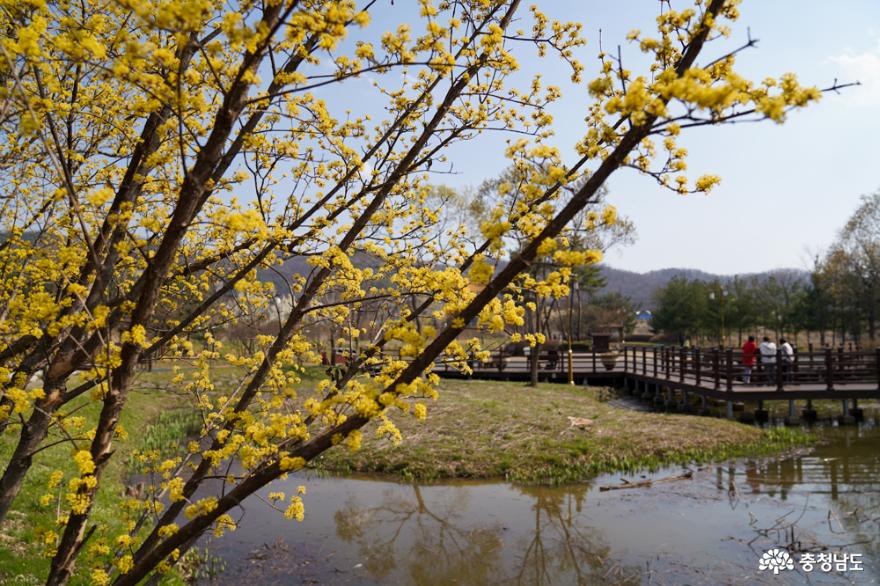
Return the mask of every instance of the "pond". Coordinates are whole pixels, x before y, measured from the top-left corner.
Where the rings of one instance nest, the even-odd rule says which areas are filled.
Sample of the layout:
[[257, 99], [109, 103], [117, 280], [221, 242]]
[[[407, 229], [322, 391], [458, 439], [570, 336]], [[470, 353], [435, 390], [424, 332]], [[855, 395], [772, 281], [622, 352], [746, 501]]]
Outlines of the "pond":
[[[691, 468], [692, 475], [677, 467], [641, 475], [604, 475], [587, 484], [552, 487], [518, 486], [502, 483], [461, 482], [435, 485], [403, 484], [365, 478], [331, 478], [302, 475], [279, 482], [244, 503], [239, 530], [202, 543], [225, 561], [225, 570], [209, 582], [215, 584], [300, 584], [804, 584], [872, 584], [880, 580], [880, 429], [869, 423], [858, 428], [829, 428], [820, 432], [827, 441], [813, 450], [772, 459], [745, 459]], [[307, 485], [305, 521], [289, 521], [265, 502], [270, 489], [294, 493], [299, 484]], [[789, 548], [793, 569], [758, 571], [760, 556], [773, 547]], [[602, 491], [602, 486], [621, 486], [623, 477], [632, 482], [654, 480], [650, 486]], [[838, 566], [824, 572], [818, 555], [837, 553]], [[809, 573], [808, 554], [817, 561]]]

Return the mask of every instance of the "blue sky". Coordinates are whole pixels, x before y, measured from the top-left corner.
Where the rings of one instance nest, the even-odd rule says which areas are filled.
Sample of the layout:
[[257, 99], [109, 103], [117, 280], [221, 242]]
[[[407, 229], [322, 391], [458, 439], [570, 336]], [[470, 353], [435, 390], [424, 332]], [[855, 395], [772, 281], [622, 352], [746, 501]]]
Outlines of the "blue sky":
[[[759, 39], [758, 47], [740, 54], [739, 71], [755, 79], [792, 71], [804, 82], [825, 87], [834, 81], [861, 81], [863, 86], [845, 90], [841, 96], [827, 95], [818, 105], [792, 114], [784, 125], [768, 123], [697, 129], [684, 136], [681, 143], [689, 149], [690, 174], [694, 177], [705, 172], [722, 175], [722, 184], [708, 196], [679, 196], [660, 188], [648, 178], [625, 169], [609, 181], [612, 202], [635, 222], [640, 236], [635, 245], [608, 254], [607, 263], [620, 268], [643, 271], [673, 266], [697, 268], [718, 273], [744, 273], [776, 268], [808, 266], [810, 256], [826, 247], [858, 204], [860, 196], [880, 188], [880, 115], [880, 1], [799, 2], [794, 0], [745, 0], [730, 44], [743, 43], [749, 26], [753, 38]], [[552, 14], [582, 21], [589, 41], [583, 55], [587, 63], [592, 63], [601, 28], [604, 49], [624, 46], [624, 58], [638, 72], [638, 53], [622, 41], [631, 28], [651, 29], [658, 4], [647, 0], [612, 2], [556, 0], [542, 4]], [[560, 147], [570, 147], [581, 133], [585, 99], [580, 90], [568, 86], [562, 103], [554, 110]], [[488, 168], [503, 166], [504, 162], [481, 149], [482, 157], [462, 157], [455, 162], [460, 174], [449, 183], [478, 183]], [[523, 72], [546, 67], [550, 61], [522, 60]]]
[[[607, 262], [616, 267], [640, 271], [672, 267], [686, 267], [727, 274], [754, 272], [783, 267], [808, 267], [811, 256], [827, 247], [862, 197], [880, 188], [880, 168], [877, 144], [880, 125], [880, 0], [841, 0], [832, 3], [789, 0], [743, 0], [740, 17], [728, 42], [710, 45], [700, 61], [704, 62], [747, 40], [747, 26], [759, 45], [739, 55], [738, 70], [753, 80], [794, 71], [804, 84], [830, 86], [835, 78], [842, 82], [859, 80], [864, 85], [825, 97], [819, 104], [792, 114], [784, 125], [765, 123], [695, 129], [683, 134], [680, 143], [689, 149], [689, 175], [694, 179], [705, 172], [721, 175], [722, 183], [708, 196], [680, 196], [660, 188], [651, 179], [625, 169], [609, 180], [610, 201], [635, 222], [639, 238], [634, 245], [608, 253]], [[652, 30], [660, 4], [654, 0], [546, 0], [537, 3], [552, 17], [582, 22], [589, 43], [578, 55], [591, 68], [595, 63], [600, 28], [606, 52], [622, 44], [625, 64], [636, 74], [646, 71], [640, 52], [624, 40], [630, 29]], [[562, 86], [564, 98], [553, 106], [557, 135], [553, 143], [561, 149], [567, 162], [575, 159], [573, 146], [585, 131], [583, 118], [589, 99], [585, 89], [568, 83], [568, 70], [556, 59], [539, 60], [530, 50], [516, 53], [522, 67], [521, 81], [540, 70], [546, 82]], [[504, 169], [503, 137], [496, 135], [459, 146], [449, 153], [456, 173], [438, 176], [436, 182], [458, 187], [473, 186]], [[414, 19], [416, 0], [382, 1], [364, 38]], [[369, 80], [355, 80], [345, 95], [326, 96], [332, 104], [339, 97], [351, 109], [372, 109]]]
[[804, 82], [829, 86], [835, 77], [843, 81], [861, 80], [862, 86], [845, 90], [842, 96], [829, 95], [814, 107], [793, 114], [782, 127], [771, 123], [703, 129], [687, 136], [691, 170], [719, 173], [724, 181], [710, 196], [679, 197], [663, 192], [639, 176], [617, 176], [609, 183], [614, 202], [635, 221], [641, 237], [633, 247], [609, 255], [608, 262], [618, 267], [642, 271], [671, 266], [687, 266], [720, 273], [750, 272], [781, 267], [805, 267], [811, 255], [826, 247], [858, 204], [860, 196], [880, 188], [880, 166], [877, 146], [880, 124], [880, 2], [843, 1], [830, 3], [771, 0], [744, 1], [742, 15], [733, 38], [744, 38], [747, 25], [760, 43], [740, 57], [741, 71], [757, 79], [793, 70]]

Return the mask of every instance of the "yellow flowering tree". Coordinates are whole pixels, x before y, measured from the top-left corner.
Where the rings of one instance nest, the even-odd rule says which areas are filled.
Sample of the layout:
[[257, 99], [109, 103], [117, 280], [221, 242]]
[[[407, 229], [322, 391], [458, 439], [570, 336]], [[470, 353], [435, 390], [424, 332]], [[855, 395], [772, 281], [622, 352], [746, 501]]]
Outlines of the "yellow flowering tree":
[[[628, 219], [618, 217], [616, 208], [606, 202], [607, 189], [603, 187], [596, 192], [587, 206], [578, 213], [557, 238], [547, 240], [530, 266], [513, 281], [504, 294], [525, 309], [523, 324], [510, 330], [510, 340], [515, 341], [525, 340], [530, 347], [529, 358], [531, 385], [537, 385], [539, 376], [540, 352], [550, 333], [551, 318], [560, 314], [560, 301], [569, 296], [568, 303], [572, 303], [574, 284], [582, 278], [584, 270], [601, 261], [603, 253], [612, 246], [630, 241], [634, 236], [634, 226]], [[546, 189], [546, 181], [558, 182], [568, 194], [575, 194], [589, 176], [584, 175], [569, 184], [565, 177], [557, 178], [560, 153], [555, 149], [543, 146], [528, 152], [528, 158], [506, 170], [497, 178], [484, 181], [466, 207], [475, 218], [481, 234], [497, 229], [499, 218], [517, 218], [495, 245], [504, 248], [493, 255], [495, 266], [487, 272], [486, 279], [512, 255], [516, 255], [534, 238], [535, 220], [542, 207], [535, 208], [538, 214], [530, 213], [535, 190]]]
[[[152, 572], [167, 570], [203, 532], [235, 529], [233, 510], [249, 495], [340, 443], [357, 450], [361, 428], [375, 419], [377, 434], [398, 439], [394, 416], [426, 417], [425, 400], [436, 396], [435, 361], [449, 360], [466, 368], [466, 358], [481, 349], [458, 336], [470, 321], [499, 332], [522, 321], [522, 299], [506, 292], [536, 258], [553, 253], [566, 266], [596, 261], [590, 252], [566, 250], [566, 226], [593, 201], [610, 174], [631, 166], [680, 193], [709, 190], [718, 179], [707, 175], [692, 182], [684, 175], [686, 152], [675, 143], [682, 129], [743, 119], [783, 120], [787, 111], [818, 99], [820, 90], [801, 87], [791, 74], [754, 83], [735, 73], [736, 51], [697, 61], [706, 44], [723, 35], [738, 13], [734, 0], [701, 0], [681, 11], [664, 4], [653, 38], [634, 31], [630, 38], [652, 63], [638, 75], [601, 51], [598, 77], [585, 83], [576, 53], [585, 42], [578, 23], [557, 22], [516, 0], [419, 0], [416, 17], [385, 31], [369, 23], [381, 10], [386, 23], [398, 10], [371, 0], [283, 0], [218, 3], [206, 0], [0, 1], [0, 134], [0, 206], [0, 385], [0, 422], [15, 441], [0, 478], [0, 520], [6, 516], [40, 448], [55, 441], [70, 441], [76, 474], [52, 474], [50, 490], [64, 486], [62, 499], [44, 499], [57, 514], [58, 531], [46, 531], [44, 542], [52, 561], [47, 584], [65, 584], [77, 564], [98, 584], [135, 584]], [[119, 511], [127, 522], [121, 535], [90, 523], [91, 510], [116, 443], [128, 441], [119, 421], [141, 364], [164, 359], [176, 370], [172, 383], [199, 411], [204, 425], [186, 453], [165, 459], [147, 451], [138, 457], [157, 482]], [[497, 209], [474, 243], [433, 204], [430, 171], [446, 164], [450, 147], [490, 130], [513, 133], [505, 155], [527, 178], [515, 209]], [[590, 94], [584, 131], [571, 162], [549, 146], [553, 122], [545, 107], [561, 94], [536, 78], [519, 87], [517, 53], [536, 50], [541, 57], [562, 59]], [[370, 335], [345, 369], [309, 388], [300, 384], [302, 367], [317, 360], [310, 328], [330, 322], [351, 338]], [[273, 314], [278, 327], [255, 336], [247, 352], [225, 344], [216, 333], [242, 320], [264, 321]], [[283, 281], [286, 291], [275, 290], [257, 276], [290, 258], [307, 258], [308, 272]], [[484, 264], [514, 228], [526, 236], [514, 257], [494, 275]], [[368, 78], [382, 105], [370, 113], [345, 87]], [[291, 519], [303, 518], [303, 498], [273, 493], [272, 501]], [[556, 271], [530, 287], [565, 289], [571, 271]], [[350, 315], [370, 304], [373, 328], [361, 332]], [[98, 403], [100, 414], [94, 422], [78, 415], [73, 401]], [[220, 478], [223, 491], [205, 496], [205, 481]], [[221, 368], [236, 379], [214, 384]]]

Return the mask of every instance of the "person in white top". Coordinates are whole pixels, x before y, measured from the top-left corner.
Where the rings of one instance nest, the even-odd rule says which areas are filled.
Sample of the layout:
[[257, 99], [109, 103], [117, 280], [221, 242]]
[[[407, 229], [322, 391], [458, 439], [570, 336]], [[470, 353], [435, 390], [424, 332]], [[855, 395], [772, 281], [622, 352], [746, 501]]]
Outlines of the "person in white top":
[[780, 349], [782, 352], [782, 365], [785, 382], [790, 383], [792, 382], [792, 367], [794, 359], [794, 351], [792, 345], [784, 338], [780, 338]]
[[759, 352], [761, 356], [761, 362], [766, 375], [767, 384], [774, 384], [775, 380], [776, 359], [777, 349], [775, 343], [771, 342], [768, 336], [764, 336], [763, 340], [759, 346]]

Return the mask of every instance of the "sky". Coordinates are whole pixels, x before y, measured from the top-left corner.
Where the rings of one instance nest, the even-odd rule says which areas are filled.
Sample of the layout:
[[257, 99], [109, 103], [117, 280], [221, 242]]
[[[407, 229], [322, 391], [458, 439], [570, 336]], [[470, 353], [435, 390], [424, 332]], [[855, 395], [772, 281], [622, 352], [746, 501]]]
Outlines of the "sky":
[[[608, 255], [609, 265], [641, 272], [671, 266], [690, 267], [723, 274], [753, 272], [784, 267], [808, 268], [812, 257], [827, 247], [859, 203], [859, 198], [880, 188], [880, 152], [877, 147], [880, 123], [880, 1], [797, 2], [789, 0], [746, 0], [733, 39], [744, 39], [747, 25], [758, 42], [757, 48], [740, 55], [741, 70], [755, 78], [795, 71], [803, 82], [827, 87], [836, 78], [842, 82], [859, 81], [863, 84], [826, 97], [811, 108], [793, 113], [783, 126], [768, 123], [701, 129], [684, 141], [691, 154], [690, 166], [694, 171], [718, 173], [723, 183], [709, 195], [681, 197], [664, 191], [633, 174], [612, 178], [609, 186], [614, 204], [633, 219], [640, 234], [636, 245]], [[608, 15], [612, 20], [625, 20], [619, 15]]]
[[[859, 81], [862, 85], [824, 96], [820, 103], [792, 113], [784, 125], [768, 122], [701, 128], [683, 132], [679, 143], [690, 152], [688, 175], [692, 180], [706, 172], [722, 176], [722, 182], [710, 195], [681, 196], [661, 188], [653, 180], [628, 169], [617, 172], [608, 182], [609, 201], [634, 222], [638, 233], [636, 244], [607, 253], [606, 262], [614, 267], [642, 272], [669, 267], [695, 268], [718, 274], [750, 273], [780, 268], [809, 268], [812, 257], [826, 249], [864, 195], [880, 190], [880, 115], [880, 0], [839, 0], [835, 2], [805, 2], [797, 0], [743, 0], [730, 40], [707, 46], [699, 65], [745, 42], [749, 31], [757, 46], [738, 55], [737, 70], [753, 81], [794, 71], [804, 85], [831, 86], [836, 78], [841, 83]], [[650, 33], [660, 6], [656, 0], [546, 0], [537, 3], [552, 17], [582, 22], [589, 43], [577, 55], [588, 67], [584, 80], [591, 80], [600, 33], [606, 52], [622, 45], [624, 64], [636, 74], [646, 71], [646, 61], [636, 47], [626, 43], [626, 33], [635, 27]], [[583, 120], [590, 99], [583, 85], [575, 86], [568, 81], [568, 71], [558, 59], [537, 59], [533, 51], [517, 52], [523, 82], [539, 71], [546, 82], [561, 85], [564, 98], [552, 106], [557, 136], [550, 142], [561, 149], [564, 161], [575, 161], [574, 146], [587, 129]], [[466, 143], [451, 149], [452, 173], [438, 175], [437, 182], [456, 187], [476, 186], [484, 179], [497, 175], [505, 166], [503, 136]], [[401, 0], [376, 12], [370, 33], [415, 18], [416, 0]], [[347, 89], [344, 97], [357, 100], [358, 107], [370, 108], [369, 79], [363, 79]], [[688, 3], [674, 2], [677, 9]]]
[[[739, 55], [739, 70], [754, 79], [794, 71], [804, 83], [830, 87], [836, 77], [840, 82], [860, 81], [863, 85], [841, 91], [841, 95], [826, 95], [820, 103], [791, 115], [785, 124], [764, 123], [695, 129], [682, 137], [681, 143], [689, 149], [690, 174], [714, 173], [722, 176], [722, 183], [708, 196], [679, 196], [659, 187], [651, 179], [626, 169], [609, 179], [610, 201], [635, 222], [639, 237], [634, 245], [608, 253], [607, 262], [616, 267], [640, 272], [669, 267], [688, 267], [724, 274], [755, 272], [784, 267], [807, 268], [814, 255], [827, 248], [862, 196], [880, 188], [880, 115], [880, 1], [801, 2], [793, 0], [744, 0], [730, 43], [739, 44], [746, 40], [749, 29], [758, 46]], [[545, 4], [553, 14], [583, 21], [588, 40], [586, 54], [595, 53], [600, 28], [605, 50], [621, 43], [636, 72], [639, 54], [623, 41], [629, 29], [650, 30], [658, 3], [644, 0], [613, 2], [556, 0]], [[574, 95], [553, 112], [557, 121], [572, 120], [582, 124], [559, 125], [559, 145], [574, 143], [583, 126], [583, 100]], [[464, 160], [458, 180], [477, 183], [487, 165], [467, 165]], [[547, 64], [523, 61], [523, 71]]]

